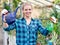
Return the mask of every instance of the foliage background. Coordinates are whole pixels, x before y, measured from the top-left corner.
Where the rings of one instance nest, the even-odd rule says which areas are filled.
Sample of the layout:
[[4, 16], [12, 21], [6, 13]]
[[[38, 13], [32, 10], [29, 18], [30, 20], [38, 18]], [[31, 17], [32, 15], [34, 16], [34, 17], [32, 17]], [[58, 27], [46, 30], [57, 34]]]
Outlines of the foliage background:
[[[57, 35], [58, 35], [57, 39], [56, 43], [57, 41], [57, 45], [59, 44], [60, 45], [60, 39], [59, 41], [60, 37], [60, 12], [57, 12], [57, 9], [53, 7], [52, 9], [53, 11], [50, 10], [49, 15], [50, 13], [49, 17], [46, 16], [46, 13], [48, 13], [47, 9], [48, 10], [47, 8], [42, 9], [42, 12], [40, 17], [38, 18], [42, 19], [42, 23], [45, 28], [47, 25], [48, 20], [49, 22], [48, 17], [49, 18], [53, 15], [54, 16], [58, 19], [58, 23], [56, 24], [54, 24], [54, 29]], [[38, 37], [37, 42], [41, 42], [42, 45], [46, 45], [46, 37], [42, 35], [38, 32]], [[21, 0], [13, 0], [12, 4], [13, 6], [13, 10], [15, 10], [18, 5], [19, 2], [21, 2]], [[4, 2], [4, 8], [7, 8], [5, 9], [10, 10], [10, 6], [8, 5]], [[54, 0], [56, 1], [53, 3], [58, 4], [60, 3], [60, 0]], [[10, 35], [14, 32], [16, 31], [10, 31], [9, 33]], [[47, 19], [46, 20], [46, 18], [47, 18]], [[15, 34], [14, 33], [14, 35], [15, 35]]]

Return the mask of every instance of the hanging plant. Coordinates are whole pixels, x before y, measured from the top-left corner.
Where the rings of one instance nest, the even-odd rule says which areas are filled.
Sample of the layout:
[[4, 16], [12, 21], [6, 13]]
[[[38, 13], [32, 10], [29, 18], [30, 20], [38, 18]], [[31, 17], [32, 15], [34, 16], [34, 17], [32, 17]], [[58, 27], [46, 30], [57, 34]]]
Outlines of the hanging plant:
[[4, 9], [10, 10], [10, 6], [5, 2], [3, 2]]
[[21, 0], [13, 0], [13, 7], [15, 10], [18, 5], [20, 1], [21, 3]]

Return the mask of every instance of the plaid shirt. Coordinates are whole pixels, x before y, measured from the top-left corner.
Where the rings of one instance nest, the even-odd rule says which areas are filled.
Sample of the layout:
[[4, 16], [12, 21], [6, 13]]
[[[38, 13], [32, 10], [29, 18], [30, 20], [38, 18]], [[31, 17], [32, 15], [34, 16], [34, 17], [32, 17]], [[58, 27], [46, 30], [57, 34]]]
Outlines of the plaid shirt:
[[36, 45], [37, 37], [37, 31], [39, 30], [41, 34], [45, 35], [46, 36], [47, 35], [49, 31], [44, 28], [39, 20], [35, 19], [31, 19], [31, 21], [29, 25], [26, 24], [26, 20], [24, 18], [16, 20], [16, 22], [8, 26], [10, 27], [4, 29], [7, 31], [9, 31], [15, 28], [16, 28], [16, 41], [17, 45]]

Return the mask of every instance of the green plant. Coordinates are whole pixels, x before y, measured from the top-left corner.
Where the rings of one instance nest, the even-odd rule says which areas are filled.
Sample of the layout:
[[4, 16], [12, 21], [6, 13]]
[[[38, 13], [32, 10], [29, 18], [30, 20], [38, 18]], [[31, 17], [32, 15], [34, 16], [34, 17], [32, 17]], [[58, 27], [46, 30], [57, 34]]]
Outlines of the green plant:
[[57, 18], [58, 13], [55, 7], [52, 7], [52, 10], [54, 11], [50, 12], [51, 17], [52, 16], [55, 16]]
[[21, 0], [13, 0], [13, 4], [12, 2], [14, 10], [18, 5], [20, 1], [21, 3]]
[[[60, 19], [59, 21], [60, 17], [60, 11], [59, 13], [55, 7], [52, 8], [53, 11], [50, 12], [50, 16], [54, 16], [58, 19], [58, 23], [54, 24], [52, 21], [53, 25], [53, 29], [52, 34], [53, 36], [51, 40], [53, 40], [53, 44], [54, 42], [55, 41], [60, 40], [58, 39], [57, 38], [60, 34]], [[43, 42], [42, 45], [44, 45], [46, 44], [45, 39], [45, 37], [40, 34], [38, 34], [38, 35], [42, 36], [38, 38], [38, 41]], [[42, 23], [45, 28], [47, 25], [47, 21], [49, 25], [49, 22], [50, 24], [49, 20], [44, 20], [43, 18]], [[44, 14], [46, 13], [41, 12]], [[46, 16], [41, 15], [44, 16], [42, 18]], [[58, 36], [55, 36], [56, 34]], [[57, 37], [55, 38], [53, 37]], [[55, 33], [54, 34], [54, 32], [55, 32]], [[45, 44], [43, 44], [43, 43], [44, 43]]]
[[60, 3], [60, 0], [55, 0], [54, 4], [55, 3], [56, 4]]
[[4, 9], [10, 10], [10, 6], [5, 2], [3, 2]]
[[60, 12], [57, 11], [57, 8], [53, 7], [52, 9], [54, 11], [50, 13], [52, 17], [53, 16], [54, 16], [58, 19], [58, 23], [54, 24], [54, 29], [57, 34], [60, 34], [59, 27], [60, 23], [59, 22], [60, 17], [58, 16], [60, 16]]

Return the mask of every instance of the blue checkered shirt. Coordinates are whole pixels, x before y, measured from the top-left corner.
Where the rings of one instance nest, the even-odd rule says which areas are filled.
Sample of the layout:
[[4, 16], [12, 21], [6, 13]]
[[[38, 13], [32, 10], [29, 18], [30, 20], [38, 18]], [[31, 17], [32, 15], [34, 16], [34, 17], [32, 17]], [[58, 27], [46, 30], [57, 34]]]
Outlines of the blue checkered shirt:
[[35, 19], [31, 19], [31, 21], [29, 25], [26, 24], [26, 20], [23, 18], [16, 20], [16, 22], [8, 26], [10, 27], [6, 28], [3, 28], [7, 31], [9, 31], [15, 28], [16, 30], [16, 41], [17, 45], [36, 45], [37, 39], [37, 33], [39, 30], [41, 34], [45, 36], [47, 35], [49, 31], [44, 28], [39, 20]]

